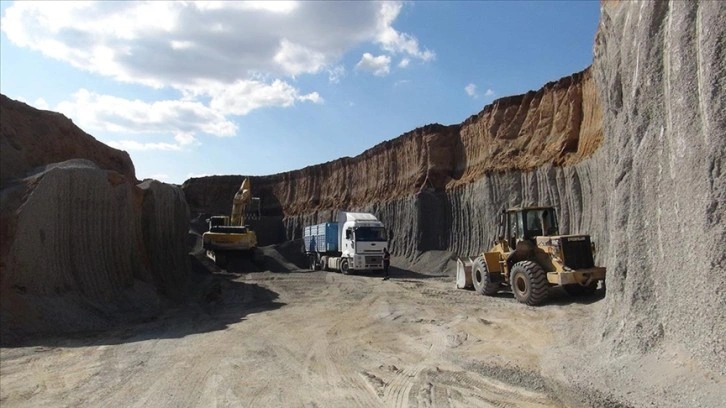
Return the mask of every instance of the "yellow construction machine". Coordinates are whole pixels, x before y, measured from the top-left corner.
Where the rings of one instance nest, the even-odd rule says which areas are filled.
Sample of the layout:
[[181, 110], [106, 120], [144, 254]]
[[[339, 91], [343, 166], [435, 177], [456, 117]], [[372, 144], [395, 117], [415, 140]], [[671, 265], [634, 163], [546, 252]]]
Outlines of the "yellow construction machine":
[[497, 236], [491, 249], [472, 259], [465, 260], [459, 259], [457, 270], [457, 287], [462, 287], [469, 282], [469, 272], [472, 285], [477, 292], [490, 296], [509, 286], [517, 301], [530, 305], [539, 305], [546, 301], [550, 286], [562, 286], [567, 293], [574, 296], [594, 293], [599, 281], [605, 280], [606, 268], [595, 266], [593, 254], [595, 249], [588, 235], [560, 235], [555, 209], [551, 207], [525, 207], [508, 209], [501, 214]]
[[245, 224], [245, 220], [260, 219], [260, 198], [252, 196], [249, 178], [245, 178], [239, 189], [234, 196], [231, 216], [213, 216], [208, 219], [208, 231], [202, 235], [203, 247], [206, 251], [207, 256], [222, 268], [226, 268], [230, 257], [237, 255], [247, 255], [254, 261], [258, 261], [260, 256], [257, 246], [257, 238], [255, 233]]

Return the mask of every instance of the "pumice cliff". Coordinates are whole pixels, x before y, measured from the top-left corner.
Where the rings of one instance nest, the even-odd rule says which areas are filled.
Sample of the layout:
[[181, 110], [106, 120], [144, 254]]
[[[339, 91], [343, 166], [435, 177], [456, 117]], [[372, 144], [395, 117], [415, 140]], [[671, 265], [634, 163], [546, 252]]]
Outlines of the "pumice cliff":
[[189, 222], [189, 210], [180, 187], [147, 180], [137, 185], [133, 166], [127, 154], [104, 145], [82, 131], [60, 114], [38, 110], [3, 96], [0, 103], [2, 160], [2, 179], [0, 214], [2, 222], [0, 253], [0, 325], [3, 342], [21, 341], [28, 336], [57, 334], [107, 328], [123, 321], [135, 321], [156, 316], [166, 305], [183, 300], [190, 282], [190, 266], [186, 240]]

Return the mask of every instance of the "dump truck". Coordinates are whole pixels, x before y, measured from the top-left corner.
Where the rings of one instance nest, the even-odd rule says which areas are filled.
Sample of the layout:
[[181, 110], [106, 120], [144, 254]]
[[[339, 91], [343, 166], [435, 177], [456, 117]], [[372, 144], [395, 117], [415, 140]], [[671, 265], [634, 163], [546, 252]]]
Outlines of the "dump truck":
[[481, 294], [491, 296], [508, 287], [518, 302], [533, 306], [543, 304], [547, 299], [550, 286], [560, 286], [569, 294], [575, 296], [594, 293], [600, 281], [604, 281], [607, 268], [594, 265], [594, 246], [588, 234], [560, 235], [556, 212], [553, 207], [523, 207], [507, 209], [501, 213], [497, 234], [491, 249], [475, 257], [461, 258], [457, 261], [457, 287], [473, 286], [474, 290]]
[[329, 222], [313, 225], [305, 226], [303, 232], [303, 251], [308, 257], [311, 270], [341, 271], [344, 275], [354, 271], [360, 272], [383, 271], [383, 249], [387, 247], [388, 241], [393, 235], [386, 235], [386, 229], [383, 223], [370, 213], [338, 211], [337, 222]]
[[202, 236], [203, 248], [206, 252], [207, 257], [214, 261], [220, 268], [226, 268], [230, 258], [236, 256], [247, 256], [256, 262], [260, 260], [261, 256], [257, 247], [258, 242], [255, 232], [246, 224], [246, 220], [259, 219], [260, 215], [260, 197], [253, 197], [251, 193], [251, 184], [249, 178], [245, 178], [233, 199], [232, 208], [230, 216], [213, 216], [207, 219], [208, 229]]

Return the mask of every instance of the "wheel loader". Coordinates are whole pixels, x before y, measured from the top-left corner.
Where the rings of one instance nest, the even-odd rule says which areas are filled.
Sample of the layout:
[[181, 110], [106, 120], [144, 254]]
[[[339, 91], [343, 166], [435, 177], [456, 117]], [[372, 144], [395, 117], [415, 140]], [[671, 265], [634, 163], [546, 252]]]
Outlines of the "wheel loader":
[[247, 255], [256, 263], [260, 261], [261, 255], [257, 247], [257, 235], [245, 224], [245, 220], [260, 219], [260, 199], [251, 195], [250, 183], [249, 178], [245, 178], [233, 199], [232, 211], [230, 216], [213, 216], [208, 219], [208, 231], [202, 235], [203, 247], [206, 251], [206, 255], [220, 267], [226, 269], [230, 258], [239, 255]]
[[595, 293], [599, 281], [605, 280], [606, 268], [595, 266], [593, 254], [595, 249], [588, 235], [560, 235], [555, 209], [551, 207], [524, 207], [505, 210], [501, 213], [497, 236], [490, 250], [468, 261], [459, 260], [457, 274], [462, 276], [470, 270], [473, 289], [481, 294], [491, 296], [509, 287], [517, 301], [532, 306], [539, 305], [546, 302], [550, 286], [562, 286], [568, 294], [575, 296]]

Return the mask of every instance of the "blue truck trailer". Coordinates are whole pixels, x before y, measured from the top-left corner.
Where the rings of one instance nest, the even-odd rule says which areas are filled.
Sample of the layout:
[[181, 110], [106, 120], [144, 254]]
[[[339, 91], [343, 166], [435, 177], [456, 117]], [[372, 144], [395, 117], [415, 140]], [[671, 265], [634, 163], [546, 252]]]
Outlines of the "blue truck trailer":
[[305, 247], [308, 253], [313, 253], [313, 252], [332, 255], [338, 252], [338, 224], [329, 222], [305, 227], [303, 237]]
[[303, 234], [304, 245], [303, 250], [308, 257], [311, 270], [339, 271], [346, 274], [352, 271], [381, 271], [383, 267], [383, 249], [388, 245], [388, 237], [383, 223], [376, 218], [373, 214], [338, 211], [338, 222], [328, 222], [304, 227]]

